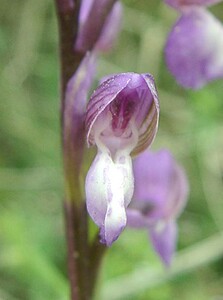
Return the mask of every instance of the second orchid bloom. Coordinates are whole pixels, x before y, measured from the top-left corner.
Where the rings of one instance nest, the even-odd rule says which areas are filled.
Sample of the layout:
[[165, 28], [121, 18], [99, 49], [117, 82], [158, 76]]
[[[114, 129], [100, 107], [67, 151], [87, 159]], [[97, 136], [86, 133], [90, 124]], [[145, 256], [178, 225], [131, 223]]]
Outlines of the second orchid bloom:
[[157, 152], [146, 151], [134, 160], [133, 167], [135, 178], [135, 186], [133, 200], [127, 210], [128, 221], [128, 225], [133, 228], [143, 229], [144, 228], [148, 230], [149, 236], [154, 249], [166, 266], [170, 265], [176, 248], [177, 238], [177, 225], [176, 220], [182, 212], [185, 206], [187, 200], [189, 187], [186, 175], [183, 169], [175, 160], [171, 153], [167, 149], [163, 149]]

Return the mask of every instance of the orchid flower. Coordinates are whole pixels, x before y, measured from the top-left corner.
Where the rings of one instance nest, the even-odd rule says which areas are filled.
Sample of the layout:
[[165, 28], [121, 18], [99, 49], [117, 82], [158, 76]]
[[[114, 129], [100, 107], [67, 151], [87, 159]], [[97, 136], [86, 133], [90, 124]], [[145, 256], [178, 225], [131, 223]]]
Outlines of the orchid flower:
[[149, 146], [152, 142], [157, 132], [159, 113], [159, 107], [157, 94], [153, 78], [148, 74], [123, 73], [115, 75], [107, 79], [97, 88], [90, 99], [87, 109], [86, 118], [87, 142], [89, 146], [96, 145], [98, 150], [95, 158], [88, 172], [85, 185], [87, 209], [92, 219], [100, 228], [101, 243], [105, 243], [109, 246], [116, 240], [126, 225], [126, 208], [129, 204], [133, 195], [134, 185], [131, 156], [139, 153]]
[[[93, 44], [95, 49], [100, 52], [105, 52], [110, 50], [113, 46], [116, 40], [116, 38], [121, 26], [122, 14], [122, 5], [119, 1], [114, 4], [106, 19], [102, 28], [100, 28], [100, 24], [97, 23], [100, 21], [101, 14], [104, 14], [104, 12], [106, 5], [109, 5], [109, 1], [107, 0], [106, 1], [82, 0], [80, 11], [79, 20], [79, 29], [77, 39], [75, 46], [76, 49], [81, 52], [89, 51]], [[97, 41], [93, 41], [99, 30], [100, 30], [100, 35]]]
[[155, 250], [166, 265], [170, 265], [172, 257], [175, 251], [177, 235], [177, 229], [176, 220], [184, 208], [188, 194], [188, 185], [186, 176], [181, 166], [179, 166], [172, 156], [170, 152], [166, 150], [161, 150], [157, 152], [146, 151], [138, 156], [133, 163], [133, 168], [135, 179], [135, 187], [133, 199], [127, 211], [128, 226], [135, 228], [145, 228], [148, 230], [151, 241]]
[[168, 68], [179, 84], [186, 88], [198, 89], [202, 87], [210, 81], [218, 78], [223, 77], [223, 26], [215, 17], [200, 5], [212, 4], [220, 1], [203, 1], [199, 0], [183, 1], [173, 1], [169, 0], [168, 3], [181, 11], [182, 15], [172, 29], [168, 37], [165, 48], [165, 58]]

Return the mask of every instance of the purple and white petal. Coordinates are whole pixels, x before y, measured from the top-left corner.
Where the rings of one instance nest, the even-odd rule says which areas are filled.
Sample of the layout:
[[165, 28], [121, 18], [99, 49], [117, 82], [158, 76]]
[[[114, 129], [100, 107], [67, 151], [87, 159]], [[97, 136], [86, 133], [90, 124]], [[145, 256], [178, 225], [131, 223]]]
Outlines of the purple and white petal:
[[94, 222], [100, 227], [104, 225], [104, 221], [107, 209], [107, 201], [104, 199], [107, 199], [107, 186], [105, 185], [108, 180], [106, 175], [109, 169], [112, 162], [110, 157], [102, 153], [98, 153], [93, 162], [88, 172], [86, 179], [85, 185], [87, 210]]
[[[93, 94], [88, 105], [86, 118], [87, 140], [89, 145], [95, 145], [95, 135], [97, 128], [102, 128], [102, 126], [95, 126], [95, 121], [100, 122], [99, 117], [103, 119], [101, 123], [105, 124], [105, 120], [109, 120], [112, 129], [117, 137], [121, 136], [125, 132], [126, 138], [122, 139], [122, 143], [128, 142], [127, 136], [132, 136], [136, 129], [138, 133], [138, 141], [132, 150], [132, 154], [135, 155], [141, 152], [151, 144], [157, 132], [159, 116], [159, 107], [158, 98], [153, 77], [149, 74], [124, 73], [122, 74], [117, 74], [109, 78], [101, 84]], [[108, 133], [102, 135], [104, 140]]]
[[194, 7], [186, 9], [169, 34], [165, 48], [165, 58], [167, 66], [170, 71], [176, 79], [177, 82], [186, 88], [197, 89], [201, 88], [210, 81], [223, 76], [223, 25], [210, 13], [202, 8]]
[[118, 160], [115, 163], [108, 154], [99, 151], [94, 161], [91, 166], [86, 178], [86, 185], [85, 183], [87, 209], [92, 219], [101, 229], [101, 241], [109, 246], [116, 240], [126, 225], [126, 214], [125, 210], [131, 200], [133, 193], [134, 182], [130, 157], [123, 159], [123, 157]]
[[127, 85], [130, 82], [131, 78], [131, 74], [120, 74], [109, 78], [101, 84], [99, 86], [94, 92], [92, 95], [87, 108], [87, 113], [85, 123], [86, 123], [87, 139], [88, 146], [91, 146], [95, 144], [94, 131], [94, 124], [97, 119], [100, 115], [105, 109]]
[[160, 221], [160, 223], [157, 223], [156, 226], [149, 228], [149, 235], [153, 246], [155, 250], [162, 260], [166, 266], [170, 266], [174, 253], [175, 253], [177, 236], [177, 226], [175, 221], [171, 221], [167, 223]]

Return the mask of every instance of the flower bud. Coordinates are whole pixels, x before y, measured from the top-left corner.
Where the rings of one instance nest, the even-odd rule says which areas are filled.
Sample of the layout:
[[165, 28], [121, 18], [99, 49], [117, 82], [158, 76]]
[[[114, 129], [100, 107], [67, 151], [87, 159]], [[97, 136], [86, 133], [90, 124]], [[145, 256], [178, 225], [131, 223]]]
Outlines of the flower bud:
[[79, 20], [79, 29], [77, 38], [75, 46], [76, 50], [81, 52], [85, 52], [93, 48], [101, 52], [106, 52], [110, 50], [113, 46], [121, 26], [122, 14], [122, 6], [121, 2], [117, 2], [112, 6], [110, 11], [108, 11], [113, 1], [105, 0], [107, 1], [101, 0], [97, 1], [91, 0], [83, 0], [81, 6]]

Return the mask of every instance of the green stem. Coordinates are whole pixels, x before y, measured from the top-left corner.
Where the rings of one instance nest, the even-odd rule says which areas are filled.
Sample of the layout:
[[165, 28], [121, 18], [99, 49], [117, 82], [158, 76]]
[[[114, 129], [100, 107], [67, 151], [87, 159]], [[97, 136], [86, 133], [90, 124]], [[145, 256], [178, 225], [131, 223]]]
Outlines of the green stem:
[[[64, 125], [65, 97], [66, 87], [69, 80], [76, 71], [82, 60], [84, 55], [79, 53], [74, 50], [74, 44], [78, 30], [78, 18], [80, 3], [79, 1], [65, 0], [55, 0], [59, 31], [59, 45], [61, 69], [61, 114], [62, 134], [64, 161], [64, 167], [66, 187], [66, 198], [64, 203], [65, 209], [65, 219], [67, 243], [68, 274], [71, 288], [71, 300], [88, 300], [87, 278], [87, 262], [88, 256], [86, 252], [88, 251], [87, 238], [87, 219], [85, 206], [81, 198], [80, 188], [78, 184], [78, 174], [70, 175], [70, 165], [75, 166], [75, 159], [73, 156], [67, 157], [68, 151], [65, 150], [70, 147], [72, 143], [72, 140], [68, 141], [68, 144], [64, 145]], [[73, 187], [74, 183], [75, 185], [75, 193]]]
[[[88, 245], [87, 243], [88, 239], [87, 232], [88, 234], [87, 225], [87, 218], [85, 205], [83, 204], [79, 207], [75, 205], [73, 201], [65, 201], [65, 212], [66, 230], [68, 253], [68, 271], [71, 289], [71, 300], [89, 300], [89, 290], [88, 283], [89, 285], [88, 262], [88, 256], [89, 258], [88, 249]], [[82, 215], [84, 211], [85, 216]]]
[[71, 292], [71, 300], [80, 299], [79, 295], [80, 295], [79, 285], [78, 280], [77, 260], [78, 254], [76, 247], [76, 243], [74, 243], [75, 239], [75, 232], [73, 228], [75, 227], [73, 223], [75, 219], [75, 209], [71, 206], [73, 206], [73, 203], [64, 201], [66, 202], [64, 204], [66, 227], [67, 249], [68, 270], [68, 274], [70, 282]]
[[100, 268], [105, 252], [107, 248], [104, 244], [100, 243], [100, 238], [98, 233], [95, 237], [94, 241], [92, 243], [90, 250], [90, 260], [89, 258], [90, 266], [90, 274], [91, 280], [89, 284], [89, 293], [92, 299], [92, 297], [93, 297], [96, 285], [96, 281], [98, 277], [98, 275]]

